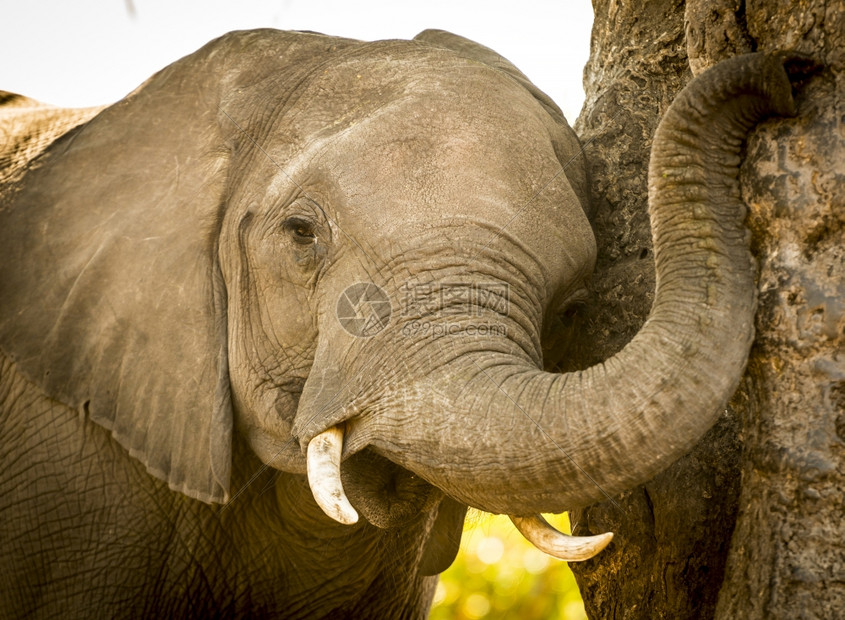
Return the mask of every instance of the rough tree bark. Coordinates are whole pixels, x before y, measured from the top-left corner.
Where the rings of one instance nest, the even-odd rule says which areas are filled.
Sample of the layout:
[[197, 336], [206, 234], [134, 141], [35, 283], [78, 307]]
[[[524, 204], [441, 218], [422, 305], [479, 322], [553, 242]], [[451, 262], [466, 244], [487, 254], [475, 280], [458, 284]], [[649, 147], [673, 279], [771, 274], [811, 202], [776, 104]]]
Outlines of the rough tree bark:
[[741, 184], [760, 268], [757, 336], [743, 383], [720, 421], [691, 454], [642, 487], [572, 515], [576, 534], [616, 531], [614, 543], [596, 559], [573, 567], [591, 618], [837, 618], [845, 615], [845, 3], [841, 0], [653, 0], [647, 3], [593, 0], [595, 16], [590, 60], [585, 70], [586, 104], [576, 124], [592, 173], [594, 221], [600, 253], [591, 301], [561, 328], [576, 354], [561, 367], [563, 371], [597, 362], [620, 349], [644, 322], [651, 304], [654, 281], [650, 233], [646, 211], [646, 172], [651, 139], [660, 117], [685, 82], [717, 61], [745, 52], [790, 49], [810, 54], [825, 66], [798, 94], [799, 118], [765, 122], [750, 138], [741, 173]]

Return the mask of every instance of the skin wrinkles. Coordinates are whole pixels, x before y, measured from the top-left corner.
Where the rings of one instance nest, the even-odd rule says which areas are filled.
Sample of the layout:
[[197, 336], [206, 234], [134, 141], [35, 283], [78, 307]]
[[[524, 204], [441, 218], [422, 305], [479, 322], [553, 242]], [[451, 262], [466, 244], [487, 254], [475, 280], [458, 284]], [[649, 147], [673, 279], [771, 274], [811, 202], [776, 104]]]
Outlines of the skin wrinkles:
[[[404, 256], [400, 253], [396, 253], [397, 259], [389, 262], [391, 272], [405, 274], [399, 281], [404, 285], [415, 285], [415, 283], [460, 281], [464, 280], [464, 272], [451, 270], [449, 260], [451, 253], [448, 247], [439, 253], [438, 262], [446, 260], [446, 266], [442, 267], [442, 271], [432, 266], [432, 258], [420, 257], [398, 263]], [[469, 317], [460, 316], [450, 316], [445, 319], [452, 322], [459, 321], [482, 322], [486, 324], [501, 325], [516, 321], [517, 329], [509, 329], [511, 338], [518, 338], [523, 334], [530, 334], [534, 332], [534, 320], [525, 320], [522, 312], [514, 312], [520, 310], [520, 306], [511, 307], [510, 316], [505, 318], [495, 313], [485, 312], [476, 317], [470, 308]], [[402, 308], [395, 308], [401, 314], [392, 320], [401, 322], [414, 318], [424, 320], [430, 317], [437, 320], [438, 306], [433, 304], [422, 314], [416, 314], [405, 317], [401, 316]], [[483, 271], [476, 275], [486, 274], [484, 280], [490, 282], [500, 281], [500, 274], [485, 265]], [[510, 281], [512, 295], [519, 297], [519, 281]], [[415, 349], [417, 340], [405, 338], [405, 346]], [[399, 283], [394, 283], [394, 290], [401, 290]], [[424, 344], [429, 338], [421, 337], [419, 342]], [[530, 357], [535, 355], [526, 348], [526, 354]], [[449, 277], [450, 272], [454, 272], [457, 277]], [[466, 265], [456, 265], [464, 269]], [[486, 273], [491, 274], [487, 278]]]
[[[402, 255], [402, 253], [398, 251], [394, 251], [392, 254], [397, 257], [396, 261], [392, 261], [387, 263], [387, 264], [391, 272], [397, 272], [395, 264], [399, 259]], [[325, 421], [323, 424], [327, 426], [338, 421], [345, 418], [347, 416], [343, 416], [339, 417], [334, 417]], [[413, 268], [407, 266], [403, 271], [410, 274], [413, 278]], [[535, 336], [534, 340], [536, 344], [535, 345], [535, 349], [539, 352], [539, 338]], [[539, 353], [536, 353], [528, 355], [533, 358], [539, 361], [540, 357]], [[431, 272], [437, 270], [433, 270], [429, 264], [423, 272]], [[453, 254], [447, 250], [447, 253], [443, 253], [447, 256]], [[441, 233], [444, 237], [448, 237], [448, 233]], [[436, 252], [432, 251], [428, 253], [433, 255], [438, 253]], [[361, 400], [363, 401], [366, 399], [362, 396]], [[456, 263], [457, 266], [461, 263]], [[535, 320], [535, 325], [538, 321]], [[536, 329], [533, 330], [536, 334]], [[513, 265], [511, 262], [511, 268]], [[348, 409], [345, 406], [344, 409]], [[352, 409], [351, 405], [349, 408]], [[389, 380], [387, 383], [389, 384]]]
[[[498, 253], [484, 261], [475, 261], [471, 263], [454, 252], [454, 246], [436, 245], [432, 242], [425, 245], [433, 250], [424, 256], [414, 258], [415, 263], [420, 265], [419, 271], [409, 267], [411, 278], [405, 284], [419, 282], [457, 282], [466, 281], [494, 283], [501, 282], [508, 285], [508, 321], [515, 321], [518, 328], [517, 334], [528, 334], [533, 351], [525, 350], [530, 357], [539, 358], [539, 328], [541, 321], [536, 309], [547, 305], [549, 301], [537, 299], [535, 291], [543, 291], [542, 287], [534, 286], [531, 278], [518, 268], [514, 261], [506, 259], [504, 253]], [[482, 320], [486, 323], [492, 318], [494, 324], [500, 322], [498, 316], [493, 315]], [[436, 305], [430, 308], [428, 316], [435, 316], [438, 309]], [[444, 230], [442, 234], [443, 241], [449, 238], [449, 232]], [[442, 247], [441, 252], [434, 249]], [[391, 263], [392, 271], [396, 267]]]
[[[462, 269], [466, 277], [472, 277], [474, 282], [480, 282], [487, 278], [492, 281], [505, 281], [515, 291], [514, 303], [525, 304], [526, 314], [534, 313], [537, 306], [545, 306], [548, 302], [548, 283], [532, 253], [525, 245], [513, 240], [512, 254], [530, 259], [520, 261], [501, 249], [484, 251], [483, 255], [474, 253], [474, 248], [481, 243], [463, 236], [459, 223], [446, 221], [425, 228], [416, 238], [422, 241], [418, 246], [405, 245], [400, 239], [393, 241], [384, 260], [385, 270], [390, 273], [398, 272], [400, 264], [419, 265], [418, 270], [408, 272], [412, 279], [426, 281], [421, 277], [426, 274], [431, 282], [448, 281], [450, 268], [459, 276]], [[483, 230], [494, 225], [476, 223], [481, 230], [473, 237], [484, 238]]]
[[[440, 384], [452, 384], [459, 378], [466, 385], [474, 384], [486, 369], [500, 366], [510, 369], [511, 364], [491, 355], [478, 365], [463, 363], [466, 359], [477, 355], [477, 345], [466, 341], [458, 345], [454, 339], [431, 339], [419, 338], [417, 347], [407, 348], [408, 353], [401, 360], [402, 367], [394, 371], [379, 370], [383, 379], [381, 383], [382, 391], [390, 392], [408, 382], [397, 384], [391, 377], [423, 377], [419, 387], [420, 391], [425, 394], [438, 393]], [[344, 455], [354, 453], [371, 439], [378, 439], [374, 446], [384, 447], [382, 430], [390, 426], [392, 418], [379, 415], [367, 415], [366, 420], [373, 425], [363, 434], [360, 425], [353, 425], [348, 432]], [[379, 412], [383, 409], [391, 409], [391, 402], [378, 398], [378, 394], [365, 393], [361, 394], [360, 400], [368, 403], [368, 412]], [[417, 396], [409, 396], [403, 406], [408, 415], [427, 415]], [[434, 363], [439, 370], [437, 378], [425, 377]], [[486, 378], [480, 382], [484, 392], [490, 384]], [[497, 349], [495, 342], [487, 342], [491, 353]], [[434, 355], [426, 355], [433, 345], [439, 351]], [[326, 420], [325, 425], [330, 426], [339, 420]], [[347, 408], [355, 412], [355, 400]], [[501, 354], [514, 353], [502, 348]], [[444, 350], [440, 345], [447, 342], [448, 349]], [[524, 362], [531, 365], [530, 356]], [[359, 415], [356, 419], [364, 419]]]
[[[189, 513], [173, 510], [174, 495], [153, 493], [146, 483], [152, 479], [133, 461], [126, 461], [119, 487], [101, 474], [101, 468], [111, 466], [116, 453], [106, 431], [77, 416], [59, 418], [61, 424], [50, 424], [52, 441], [44, 444], [41, 427], [31, 426], [19, 435], [19, 445], [30, 446], [17, 462], [4, 461], [4, 466], [13, 476], [15, 467], [28, 483], [21, 487], [20, 506], [30, 501], [23, 490], [33, 483], [45, 490], [49, 488], [77, 491], [70, 496], [77, 505], [73, 507], [58, 505], [47, 511], [39, 510], [25, 523], [18, 517], [2, 518], [3, 539], [12, 545], [4, 547], [4, 561], [12, 562], [22, 548], [29, 555], [32, 551], [18, 544], [32, 535], [45, 543], [60, 543], [49, 550], [59, 558], [67, 556], [67, 561], [59, 560], [31, 575], [28, 584], [40, 598], [31, 602], [32, 608], [50, 604], [58, 597], [81, 612], [96, 599], [96, 588], [80, 594], [72, 588], [79, 574], [90, 574], [90, 584], [97, 584], [100, 570], [98, 554], [107, 548], [116, 557], [128, 552], [123, 561], [114, 564], [125, 568], [114, 572], [116, 579], [128, 579], [132, 570], [146, 570], [145, 565], [126, 561], [138, 550], [144, 550], [165, 561], [169, 554], [155, 551], [170, 548], [178, 554], [198, 546], [184, 543], [177, 532], [194, 539], [201, 531], [199, 527], [180, 525]], [[110, 512], [130, 517], [124, 504], [111, 502], [111, 497], [127, 494], [154, 499], [147, 512], [132, 521], [144, 523], [159, 520], [164, 526], [160, 530], [171, 533], [150, 550], [150, 541], [135, 537], [129, 532], [121, 532], [117, 538], [105, 536], [101, 529], [108, 526], [98, 516], [97, 506], [108, 506]], [[33, 406], [53, 409], [61, 406], [40, 396], [4, 361], [2, 379]], [[56, 462], [70, 473], [80, 458], [91, 475], [77, 480], [64, 473], [57, 478], [49, 473]], [[67, 523], [63, 516], [68, 509], [89, 515], [90, 519], [81, 521], [74, 526]], [[42, 469], [45, 475], [34, 479], [28, 472]], [[50, 583], [53, 588], [39, 589], [39, 583]], [[57, 529], [65, 534], [61, 537], [50, 534]], [[80, 425], [85, 425], [86, 433], [76, 432]], [[94, 548], [89, 541], [98, 541]], [[5, 437], [9, 429], [2, 428]]]
[[[251, 340], [260, 344], [270, 340], [267, 355], [259, 355], [259, 368], [261, 359], [272, 359], [281, 351], [283, 355], [296, 354], [297, 347], [284, 347], [279, 343], [287, 341], [285, 337], [277, 337], [273, 317], [267, 314], [271, 308], [280, 308], [279, 302], [267, 302], [268, 296], [272, 298], [275, 287], [261, 277], [262, 270], [275, 270], [288, 284], [305, 283], [305, 290], [313, 289], [316, 267], [322, 268], [327, 247], [331, 242], [331, 230], [320, 223], [319, 217], [315, 217], [315, 212], [323, 213], [321, 208], [310, 201], [303, 203], [296, 199], [291, 207], [273, 209], [264, 217], [260, 217], [258, 226], [251, 226], [252, 217], [242, 220], [239, 236], [241, 248], [245, 248], [248, 242], [246, 235], [248, 229], [250, 238], [257, 237], [267, 240], [260, 243], [270, 243], [271, 256], [280, 250], [276, 239], [282, 240], [281, 252], [288, 252], [292, 247], [298, 257], [304, 252], [315, 257], [304, 263], [302, 258], [296, 259], [297, 267], [279, 269], [269, 264], [284, 264], [284, 260], [276, 259], [257, 261], [249, 255], [241, 271], [251, 297], [241, 306], [247, 308], [258, 308], [261, 313], [260, 325], [265, 325], [264, 329], [253, 333]], [[317, 243], [305, 248], [291, 242], [289, 231], [284, 230], [280, 222], [291, 215], [310, 219], [316, 226]], [[278, 201], [279, 191], [268, 192], [268, 200], [272, 204]], [[287, 366], [291, 369], [294, 365], [288, 356]], [[267, 369], [255, 368], [257, 372], [267, 373]], [[257, 323], [246, 321], [255, 329]], [[281, 311], [291, 313], [293, 308]], [[307, 203], [310, 208], [302, 209]]]
[[[237, 420], [249, 437], [257, 434], [257, 441], [269, 436], [265, 429], [277, 427], [275, 437], [287, 437], [298, 402], [298, 396], [313, 358], [313, 336], [308, 340], [308, 331], [304, 330], [301, 346], [281, 346], [279, 339], [268, 339], [275, 331], [266, 313], [269, 307], [279, 308], [279, 302], [265, 303], [261, 287], [255, 280], [262, 274], [257, 267], [250, 264], [252, 259], [249, 254], [244, 254], [246, 260], [238, 271], [241, 275], [239, 286], [229, 278], [230, 306], [234, 306], [229, 318], [231, 366], [247, 372], [249, 389], [233, 389], [235, 405], [239, 411], [252, 411], [260, 417], [248, 419], [239, 414]], [[264, 231], [261, 226], [253, 226], [254, 215], [241, 220], [238, 226], [238, 238], [241, 249], [247, 247], [249, 237], [259, 236]], [[240, 309], [258, 309], [262, 319], [251, 321], [249, 316], [240, 318]], [[225, 242], [221, 247], [221, 261], [227, 269], [231, 261], [226, 252]], [[260, 454], [275, 454], [280, 449], [269, 446], [262, 446], [257, 448]], [[291, 445], [290, 450], [299, 462], [300, 457]], [[278, 386], [289, 386], [293, 389], [278, 391]], [[238, 295], [242, 299], [232, 300], [231, 295]], [[248, 395], [248, 401], [243, 401], [244, 395]], [[259, 405], [253, 401], [257, 396]], [[295, 279], [302, 281], [301, 275]], [[301, 464], [297, 469], [304, 470]], [[280, 351], [284, 361], [279, 358]]]
[[[351, 57], [348, 51], [338, 48], [335, 53], [327, 56], [323, 62], [294, 64], [286, 66], [284, 72], [263, 76], [257, 82], [229, 86], [228, 92], [236, 93], [223, 103], [221, 109], [231, 108], [239, 110], [246, 109], [251, 112], [246, 123], [236, 123], [256, 143], [268, 143], [272, 142], [268, 137], [276, 126], [283, 115], [297, 114], [299, 110], [308, 110], [308, 105], [297, 107], [297, 103], [307, 95], [309, 86], [324, 75], [329, 68], [334, 69], [342, 57]], [[239, 101], [247, 97], [256, 97], [264, 105], [255, 105], [251, 102], [246, 106]], [[324, 95], [329, 91], [318, 85]], [[354, 43], [350, 39], [342, 43]]]
[[[273, 185], [289, 182], [295, 184], [297, 189], [323, 214], [327, 227], [328, 234], [325, 260], [320, 264], [320, 269], [313, 274], [310, 284], [315, 288], [318, 280], [323, 278], [325, 270], [342, 261], [348, 244], [340, 242], [345, 239], [351, 242], [350, 250], [354, 252], [356, 248], [369, 260], [364, 269], [369, 269], [369, 265], [375, 265], [379, 274], [382, 275], [382, 267], [370, 257], [377, 255], [373, 246], [364, 248], [359, 241], [340, 226], [339, 215], [344, 209], [346, 201], [354, 199], [354, 195], [344, 196], [332, 182], [333, 171], [320, 170], [315, 161], [316, 157], [306, 153], [300, 158], [300, 162], [293, 165], [294, 175], [301, 167], [308, 166], [314, 169], [304, 168], [308, 172], [302, 174], [302, 184], [297, 184], [287, 172], [274, 178]], [[328, 212], [322, 205], [331, 207]], [[374, 282], [374, 277], [370, 276], [370, 280]]]
[[[356, 557], [378, 557], [383, 554], [388, 557], [402, 558], [409, 556], [409, 550], [391, 544], [375, 531], [360, 526], [325, 528], [330, 522], [311, 502], [305, 501], [311, 494], [303, 480], [283, 479], [283, 484], [277, 485], [277, 492], [283, 512], [275, 527], [280, 528], [292, 542], [291, 553], [285, 554], [285, 560], [290, 563], [292, 579], [306, 588], [314, 586], [307, 582], [307, 575], [314, 571], [332, 575], [331, 582], [335, 591], [342, 592], [350, 590], [351, 580], [367, 579], [370, 584], [379, 577], [375, 574], [365, 577], [342, 569], [343, 563], [338, 561], [339, 557], [353, 552]], [[403, 588], [402, 582], [413, 577], [410, 573], [401, 574], [396, 575], [396, 588]], [[311, 556], [317, 549], [316, 564], [304, 565], [297, 559]], [[423, 518], [409, 526], [412, 530], [426, 525]], [[360, 588], [363, 584], [354, 586]]]

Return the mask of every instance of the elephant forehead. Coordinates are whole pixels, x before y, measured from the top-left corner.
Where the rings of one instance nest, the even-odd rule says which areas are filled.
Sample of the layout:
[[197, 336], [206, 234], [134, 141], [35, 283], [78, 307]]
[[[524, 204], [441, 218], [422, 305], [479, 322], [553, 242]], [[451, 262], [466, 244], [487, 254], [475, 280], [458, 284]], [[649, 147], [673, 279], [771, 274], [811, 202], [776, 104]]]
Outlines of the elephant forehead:
[[313, 168], [330, 177], [337, 193], [342, 195], [350, 216], [361, 222], [377, 216], [385, 226], [397, 219], [430, 221], [455, 215], [480, 216], [493, 222], [510, 219], [515, 212], [533, 200], [550, 203], [557, 208], [568, 205], [570, 189], [554, 151], [550, 129], [551, 122], [533, 101], [511, 101], [510, 110], [501, 105], [482, 105], [468, 98], [454, 99], [445, 93], [420, 99], [401, 100], [385, 106], [347, 129], [321, 147], [312, 160]]
[[549, 131], [555, 130], [543, 109], [533, 101], [512, 100], [509, 110], [502, 105], [481, 107], [443, 98], [427, 98], [425, 102], [400, 102], [355, 125], [320, 155], [321, 165], [332, 172], [334, 186], [345, 204], [344, 225], [376, 239], [393, 239], [432, 228], [452, 227], [456, 236], [488, 236], [494, 243], [504, 230], [521, 245], [530, 245], [537, 250], [569, 245], [576, 234], [590, 235], [588, 223], [556, 156]]

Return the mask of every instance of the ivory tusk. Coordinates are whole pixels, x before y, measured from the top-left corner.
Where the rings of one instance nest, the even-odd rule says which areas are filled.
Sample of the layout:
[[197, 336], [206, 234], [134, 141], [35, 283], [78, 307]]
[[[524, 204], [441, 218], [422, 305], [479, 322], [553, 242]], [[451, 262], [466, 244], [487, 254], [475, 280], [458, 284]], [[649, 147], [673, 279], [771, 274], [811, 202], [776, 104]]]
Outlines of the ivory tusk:
[[527, 517], [518, 517], [510, 515], [510, 519], [521, 534], [538, 549], [552, 556], [569, 562], [586, 560], [595, 556], [607, 546], [613, 537], [613, 533], [609, 532], [592, 536], [570, 536], [559, 531], [551, 526], [540, 514]]
[[340, 470], [341, 454], [343, 442], [343, 429], [336, 427], [332, 427], [314, 437], [307, 446], [307, 476], [312, 493], [317, 503], [327, 516], [343, 524], [350, 525], [358, 522], [358, 514], [351, 504], [346, 496], [341, 483]]

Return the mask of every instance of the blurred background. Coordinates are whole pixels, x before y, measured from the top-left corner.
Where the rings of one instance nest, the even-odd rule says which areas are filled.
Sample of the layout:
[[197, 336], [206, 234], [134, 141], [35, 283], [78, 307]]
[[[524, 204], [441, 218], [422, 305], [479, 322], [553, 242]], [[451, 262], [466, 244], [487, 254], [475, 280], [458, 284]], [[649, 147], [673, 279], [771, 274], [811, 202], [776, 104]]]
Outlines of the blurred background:
[[[573, 575], [566, 563], [548, 556], [531, 545], [517, 532], [506, 515], [492, 515], [470, 510], [467, 517], [460, 551], [453, 565], [441, 575], [429, 620], [517, 619], [522, 620], [587, 620], [584, 606]], [[564, 532], [571, 532], [567, 515], [544, 515], [548, 521]]]
[[[30, 0], [23, 2], [4, 0], [0, 12], [0, 88], [60, 106], [80, 107], [117, 101], [158, 70], [229, 30], [265, 27], [313, 31], [361, 39], [410, 38], [428, 27], [448, 30], [484, 44], [506, 57], [558, 103], [572, 125], [583, 104], [582, 73], [589, 54], [592, 8], [589, 0], [522, 0], [437, 0], [397, 2], [322, 0], [178, 0]], [[566, 564], [537, 551], [518, 534], [506, 517], [493, 517], [470, 511], [460, 553], [452, 567], [442, 575], [431, 616], [433, 620], [500, 618], [576, 620], [586, 618], [574, 579]], [[560, 527], [567, 527], [565, 517], [550, 519]]]

